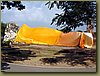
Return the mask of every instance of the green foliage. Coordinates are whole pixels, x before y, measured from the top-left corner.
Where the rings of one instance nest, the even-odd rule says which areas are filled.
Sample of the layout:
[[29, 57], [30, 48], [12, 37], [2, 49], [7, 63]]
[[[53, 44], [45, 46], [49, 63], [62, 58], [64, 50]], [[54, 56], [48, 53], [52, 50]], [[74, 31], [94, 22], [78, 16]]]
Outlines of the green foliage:
[[7, 25], [6, 23], [1, 22], [1, 37], [4, 37], [5, 33], [5, 29]]
[[5, 33], [5, 29], [7, 25], [6, 23], [1, 22], [1, 47], [3, 45], [3, 41]]
[[18, 8], [16, 9], [21, 10], [25, 9], [25, 6], [20, 2], [22, 1], [2, 1], [1, 4], [1, 10], [5, 9], [6, 6], [8, 9], [8, 10], [12, 8], [13, 7]]
[[[48, 5], [48, 8], [51, 10], [56, 5], [58, 9], [63, 10], [63, 13], [58, 14], [54, 14], [56, 15], [52, 20], [52, 21], [51, 25], [55, 23], [56, 26], [61, 26], [63, 32], [68, 32], [72, 30], [73, 28], [75, 31], [76, 28], [84, 25], [84, 24], [87, 25], [90, 18], [93, 20], [93, 23], [96, 24], [96, 1], [50, 1], [48, 2], [44, 5]], [[97, 25], [93, 25], [95, 26]]]

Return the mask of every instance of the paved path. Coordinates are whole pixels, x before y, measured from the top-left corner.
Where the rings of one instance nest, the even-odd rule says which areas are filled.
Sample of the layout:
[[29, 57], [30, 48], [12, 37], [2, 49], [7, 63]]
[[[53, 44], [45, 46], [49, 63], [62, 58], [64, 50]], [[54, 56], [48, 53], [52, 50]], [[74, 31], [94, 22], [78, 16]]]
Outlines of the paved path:
[[36, 67], [27, 66], [16, 64], [9, 64], [10, 68], [10, 69], [3, 70], [1, 71], [8, 72], [96, 72], [96, 68], [76, 68], [66, 67], [62, 68], [64, 67], [38, 67], [40, 66]]

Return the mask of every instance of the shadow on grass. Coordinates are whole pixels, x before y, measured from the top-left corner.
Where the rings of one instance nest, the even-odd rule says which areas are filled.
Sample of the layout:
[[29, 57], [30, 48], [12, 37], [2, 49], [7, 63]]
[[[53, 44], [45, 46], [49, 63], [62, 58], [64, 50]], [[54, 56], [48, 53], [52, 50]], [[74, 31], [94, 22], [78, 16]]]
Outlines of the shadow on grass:
[[35, 53], [31, 53], [33, 52], [30, 50], [21, 50], [18, 48], [2, 47], [1, 48], [1, 70], [9, 69], [9, 64], [6, 63], [10, 62], [8, 63], [13, 63], [13, 61], [20, 61], [29, 60], [28, 57], [36, 57]]
[[8, 63], [7, 62], [3, 62], [2, 60], [1, 64], [1, 68], [2, 72], [4, 70], [10, 69], [10, 67]]
[[62, 62], [68, 64], [72, 66], [74, 66], [78, 64], [86, 66], [92, 65], [89, 63], [91, 62], [95, 64], [96, 64], [96, 49], [85, 49], [87, 48], [83, 49], [81, 48], [78, 48], [74, 49], [63, 49], [56, 53], [54, 54], [56, 55], [63, 54], [63, 56], [56, 57], [50, 58], [43, 58], [39, 60], [43, 62], [43, 64], [47, 63], [52, 65], [55, 64], [59, 64], [57, 63]]

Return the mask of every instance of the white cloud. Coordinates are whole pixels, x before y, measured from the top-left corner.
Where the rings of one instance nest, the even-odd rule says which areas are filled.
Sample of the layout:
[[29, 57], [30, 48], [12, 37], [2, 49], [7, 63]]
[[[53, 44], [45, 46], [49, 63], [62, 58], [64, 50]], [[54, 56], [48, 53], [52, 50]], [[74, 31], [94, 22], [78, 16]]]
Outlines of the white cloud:
[[32, 27], [36, 26], [40, 26], [43, 25], [44, 26], [51, 27], [50, 23], [51, 23], [52, 18], [54, 17], [56, 12], [61, 12], [61, 11], [54, 8], [55, 9], [49, 10], [47, 6], [45, 6], [45, 3], [47, 2], [41, 1], [43, 2], [39, 1], [24, 1], [23, 4], [24, 5], [27, 7], [25, 9], [21, 11], [17, 10], [14, 8], [10, 10], [4, 9], [4, 12], [2, 12], [2, 16], [1, 20], [5, 22], [10, 22], [11, 21], [15, 22], [19, 24], [23, 24], [26, 23], [30, 26], [34, 26]]
[[[21, 11], [17, 10], [18, 9], [13, 8], [10, 10], [7, 9], [7, 8], [2, 11], [1, 14], [1, 21], [6, 22], [11, 22], [12, 21], [16, 23], [20, 26], [25, 23], [29, 26], [32, 27], [43, 26], [47, 27], [56, 28], [56, 26], [55, 25], [51, 26], [50, 24], [52, 20], [53, 17], [55, 17], [55, 13], [61, 13], [62, 11], [55, 8], [52, 8], [52, 10], [49, 10], [47, 6], [45, 6], [46, 1], [23, 1], [22, 4], [25, 5], [25, 9]], [[79, 29], [86, 30], [86, 27], [80, 27], [75, 30]]]

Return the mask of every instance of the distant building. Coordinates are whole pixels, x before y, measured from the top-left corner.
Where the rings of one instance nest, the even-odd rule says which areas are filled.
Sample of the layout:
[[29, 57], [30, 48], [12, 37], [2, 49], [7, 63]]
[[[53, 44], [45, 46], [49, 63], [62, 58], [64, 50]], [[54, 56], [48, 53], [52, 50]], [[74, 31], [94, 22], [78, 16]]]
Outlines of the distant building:
[[7, 24], [7, 25], [5, 29], [5, 32], [4, 41], [12, 41], [16, 36], [17, 30], [18, 32], [19, 26], [15, 23], [10, 22], [8, 23]]

